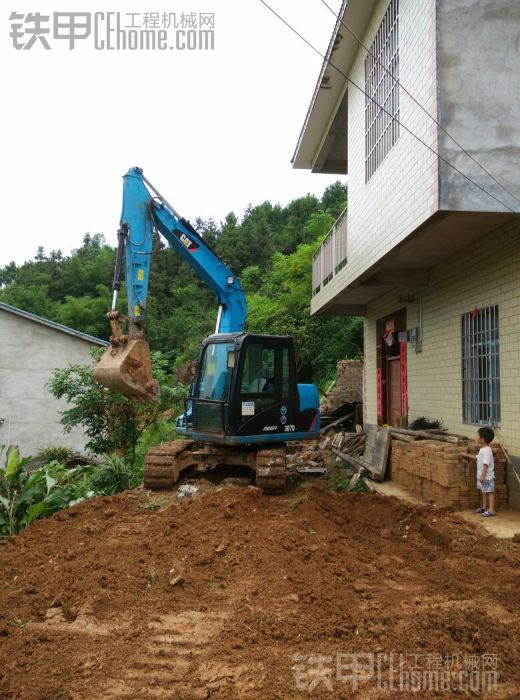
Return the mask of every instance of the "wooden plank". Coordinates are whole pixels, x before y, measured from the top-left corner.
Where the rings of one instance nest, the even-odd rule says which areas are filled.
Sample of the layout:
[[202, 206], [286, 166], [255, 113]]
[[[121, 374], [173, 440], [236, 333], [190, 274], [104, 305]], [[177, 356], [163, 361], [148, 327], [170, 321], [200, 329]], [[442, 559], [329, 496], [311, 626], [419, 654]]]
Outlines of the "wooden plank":
[[383, 481], [385, 476], [391, 437], [390, 431], [384, 428], [375, 426], [369, 428], [367, 435], [363, 457], [363, 462], [367, 463], [367, 468], [375, 481]]
[[371, 482], [367, 480], [365, 480], [365, 487], [368, 491], [368, 492], [373, 494], [376, 493], [377, 493], [377, 487]]
[[417, 438], [406, 435], [402, 435], [397, 433], [392, 432], [392, 439], [395, 440], [408, 443], [413, 442], [417, 440]]
[[370, 477], [376, 481], [383, 481], [385, 476], [391, 436], [390, 431], [380, 427], [371, 427], [368, 431], [365, 445], [365, 449], [362, 457], [357, 457], [341, 452], [334, 448], [332, 452], [354, 469], [362, 474], [367, 472]]
[[393, 427], [389, 427], [389, 431], [396, 434], [406, 435], [422, 439], [433, 440], [452, 443], [457, 444], [460, 442], [458, 438], [447, 435], [441, 434], [437, 434], [425, 431], [416, 431]]
[[359, 458], [348, 454], [343, 453], [338, 450], [334, 448], [332, 452], [346, 463], [356, 471], [360, 472], [365, 470], [365, 466], [361, 463]]
[[329, 430], [349, 420], [354, 416], [354, 412], [350, 413], [342, 416], [334, 421], [330, 422], [325, 425], [320, 429], [320, 433], [325, 434]]
[[348, 492], [353, 490], [361, 477], [361, 473], [357, 472], [352, 477], [349, 482], [347, 489]]

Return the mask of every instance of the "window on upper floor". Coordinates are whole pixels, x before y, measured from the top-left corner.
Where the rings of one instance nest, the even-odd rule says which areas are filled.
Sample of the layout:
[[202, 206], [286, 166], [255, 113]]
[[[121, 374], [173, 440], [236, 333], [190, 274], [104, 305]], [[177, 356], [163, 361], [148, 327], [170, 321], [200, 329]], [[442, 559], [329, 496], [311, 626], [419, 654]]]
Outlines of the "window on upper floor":
[[399, 87], [398, 83], [399, 73], [399, 0], [391, 0], [365, 61], [365, 145], [365, 176], [367, 183], [399, 137]]
[[465, 423], [483, 425], [500, 424], [501, 415], [500, 392], [499, 324], [499, 311], [497, 305], [475, 310], [462, 316], [462, 375], [463, 419]]

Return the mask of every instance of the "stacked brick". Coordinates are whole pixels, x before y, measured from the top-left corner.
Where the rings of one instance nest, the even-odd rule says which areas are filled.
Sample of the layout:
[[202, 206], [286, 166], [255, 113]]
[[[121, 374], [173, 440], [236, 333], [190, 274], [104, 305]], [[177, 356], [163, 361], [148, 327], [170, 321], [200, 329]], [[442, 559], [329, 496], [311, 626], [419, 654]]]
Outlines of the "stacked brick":
[[[390, 460], [391, 466], [391, 478], [416, 496], [428, 501], [433, 501], [441, 506], [462, 509], [476, 508], [479, 504], [479, 493], [476, 486], [476, 455], [479, 448], [474, 444], [469, 443], [456, 444], [425, 440], [417, 440], [409, 443], [392, 439]], [[493, 446], [495, 466], [495, 491], [498, 509], [507, 508], [507, 487], [505, 481], [505, 456], [501, 448]]]

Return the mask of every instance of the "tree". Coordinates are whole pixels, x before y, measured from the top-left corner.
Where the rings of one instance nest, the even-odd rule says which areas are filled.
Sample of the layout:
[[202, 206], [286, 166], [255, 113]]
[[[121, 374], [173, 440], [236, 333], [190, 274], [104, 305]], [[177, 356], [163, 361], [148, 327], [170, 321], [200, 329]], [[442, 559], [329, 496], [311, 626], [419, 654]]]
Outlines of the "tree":
[[[71, 365], [67, 368], [54, 370], [49, 386], [52, 395], [57, 399], [66, 398], [71, 407], [61, 412], [61, 421], [66, 433], [76, 426], [82, 426], [88, 438], [85, 449], [94, 454], [101, 455], [115, 452], [123, 453], [129, 461], [134, 462], [137, 443], [145, 430], [155, 424], [172, 405], [177, 393], [169, 384], [165, 361], [161, 353], [152, 353], [152, 367], [154, 375], [160, 386], [160, 399], [154, 403], [145, 403], [127, 399], [97, 383], [93, 376], [91, 365]], [[96, 349], [92, 351], [93, 360], [100, 355], [100, 350]]]
[[3, 268], [0, 268], [0, 288], [10, 284], [14, 283], [16, 279], [18, 269], [15, 262], [13, 260]]
[[63, 253], [61, 249], [57, 249], [55, 250], [51, 250], [50, 254], [49, 255], [49, 259], [52, 261], [60, 262], [63, 258]]
[[[340, 181], [325, 188], [322, 198], [308, 194], [284, 205], [268, 202], [248, 206], [240, 220], [232, 211], [218, 224], [211, 219], [195, 219], [196, 229], [241, 279], [248, 298], [250, 329], [263, 332], [293, 332], [302, 360], [301, 372], [307, 376], [322, 377], [335, 362], [360, 344], [359, 321], [335, 318], [323, 319], [310, 317], [312, 253], [346, 205], [347, 189]], [[69, 255], [53, 250], [47, 255], [41, 246], [36, 259], [18, 266], [11, 263], [0, 269], [0, 300], [101, 338], [107, 338], [110, 332], [105, 315], [110, 307], [115, 251], [100, 234], [86, 233], [80, 246]], [[217, 310], [215, 298], [210, 289], [163, 239], [155, 235], [146, 312], [145, 330], [152, 350], [161, 351], [172, 369], [196, 356], [202, 339], [214, 330]], [[127, 302], [124, 284], [118, 298], [118, 309], [126, 314]]]
[[[290, 256], [277, 253], [273, 256], [271, 271], [263, 279], [261, 287], [249, 295], [248, 331], [292, 335], [294, 340], [298, 363], [299, 376], [301, 380], [323, 380], [333, 370], [338, 359], [358, 354], [362, 346], [362, 320], [357, 318], [325, 317], [311, 317], [309, 311], [311, 292], [312, 258], [318, 243], [330, 228], [334, 220], [330, 213], [316, 212], [310, 219], [305, 228], [307, 234], [315, 239], [313, 243], [302, 243]], [[255, 268], [251, 267], [245, 271], [247, 280], [258, 279]]]
[[220, 232], [218, 227], [215, 221], [211, 218], [207, 220], [204, 220], [199, 217], [197, 217], [195, 221], [195, 225], [194, 227], [197, 231], [207, 243], [210, 247], [214, 248], [218, 237]]
[[25, 287], [21, 285], [7, 285], [5, 289], [1, 292], [0, 300], [15, 307], [20, 308], [40, 316], [53, 319], [55, 308], [55, 304], [49, 299], [48, 292], [48, 285], [42, 284], [36, 284]]
[[339, 181], [337, 181], [325, 189], [321, 202], [322, 208], [330, 213], [336, 219], [347, 205], [347, 187]]
[[319, 211], [319, 200], [313, 195], [306, 195], [290, 202], [284, 210], [284, 222], [276, 236], [276, 250], [283, 253], [288, 254], [293, 253], [301, 242], [310, 242], [304, 238], [304, 229], [307, 222], [315, 213]]
[[44, 248], [43, 246], [38, 246], [36, 254], [34, 258], [36, 262], [44, 262], [46, 259]]
[[60, 304], [55, 314], [56, 320], [64, 325], [74, 328], [81, 328], [82, 331], [96, 337], [106, 338], [109, 330], [109, 324], [106, 318], [107, 306], [107, 301], [110, 297], [110, 289], [99, 284], [96, 296], [87, 295], [79, 297], [70, 295], [66, 295], [64, 303]]

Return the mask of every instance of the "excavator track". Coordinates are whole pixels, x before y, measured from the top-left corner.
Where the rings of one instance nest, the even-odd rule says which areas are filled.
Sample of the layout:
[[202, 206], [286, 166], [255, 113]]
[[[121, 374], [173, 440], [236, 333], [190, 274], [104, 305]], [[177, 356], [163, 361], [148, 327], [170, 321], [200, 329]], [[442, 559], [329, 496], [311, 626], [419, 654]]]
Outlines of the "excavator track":
[[256, 483], [257, 487], [262, 488], [265, 494], [281, 494], [286, 492], [287, 486], [286, 447], [275, 448], [258, 450], [256, 457]]
[[144, 468], [144, 487], [153, 490], [168, 490], [173, 488], [183, 470], [191, 466], [215, 463], [234, 465], [239, 464], [248, 465], [255, 468], [256, 475], [256, 485], [267, 494], [280, 494], [286, 492], [287, 471], [286, 464], [286, 450], [284, 446], [266, 449], [261, 449], [256, 452], [242, 452], [234, 450], [203, 446], [192, 440], [179, 439], [171, 442], [164, 443], [150, 450], [145, 459]]
[[192, 451], [196, 441], [180, 439], [170, 442], [164, 443], [150, 450], [145, 459], [144, 466], [144, 487], [153, 490], [159, 490], [172, 489], [183, 469], [188, 468], [193, 462]]

